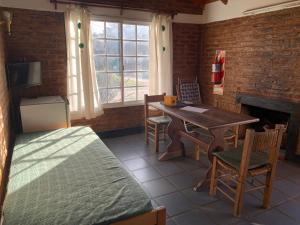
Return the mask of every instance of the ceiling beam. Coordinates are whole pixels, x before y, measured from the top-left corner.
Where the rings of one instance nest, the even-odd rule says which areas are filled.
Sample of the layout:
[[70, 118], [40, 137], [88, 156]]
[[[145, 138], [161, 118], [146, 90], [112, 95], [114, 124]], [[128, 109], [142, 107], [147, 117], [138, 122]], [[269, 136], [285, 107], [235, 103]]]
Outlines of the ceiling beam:
[[228, 2], [228, 0], [221, 0], [221, 2], [222, 2], [226, 5]]

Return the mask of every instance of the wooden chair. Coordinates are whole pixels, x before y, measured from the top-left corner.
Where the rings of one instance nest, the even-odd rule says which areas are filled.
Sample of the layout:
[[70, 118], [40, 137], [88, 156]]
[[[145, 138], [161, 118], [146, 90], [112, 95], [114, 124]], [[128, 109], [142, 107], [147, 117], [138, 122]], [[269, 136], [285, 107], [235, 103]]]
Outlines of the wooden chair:
[[[273, 180], [275, 176], [276, 166], [284, 128], [284, 125], [276, 125], [276, 128], [265, 132], [256, 132], [250, 128], [246, 132], [246, 136], [242, 150], [238, 150], [236, 149], [214, 153], [210, 187], [210, 195], [216, 195], [217, 191], [221, 192], [226, 197], [234, 203], [234, 215], [236, 216], [240, 215], [242, 209], [244, 192], [248, 192], [261, 189], [264, 189], [263, 207], [268, 208], [270, 204]], [[264, 183], [258, 179], [254, 179], [255, 176], [265, 175], [266, 179]], [[251, 186], [246, 191], [246, 182]], [[258, 180], [255, 183], [254, 180]]]
[[[184, 102], [190, 102], [194, 104], [198, 104], [202, 103], [200, 88], [197, 79], [193, 80], [186, 80], [178, 78], [178, 82], [176, 86], [177, 96], [179, 101]], [[198, 160], [200, 159], [200, 153], [201, 149], [207, 150], [209, 146], [206, 142], [207, 142], [207, 133], [203, 132], [199, 132], [201, 129], [193, 124], [188, 122], [184, 121], [184, 124], [185, 130], [187, 134], [182, 135], [186, 137], [195, 143], [195, 159]]]
[[[225, 142], [228, 143], [233, 144], [236, 149], [238, 147], [239, 131], [239, 126], [234, 126], [226, 131], [224, 137]], [[241, 113], [241, 109], [240, 105], [238, 108], [236, 105], [229, 104], [225, 102], [225, 103], [222, 101], [218, 101], [215, 103], [215, 107], [222, 109], [226, 111], [237, 112], [237, 113]]]
[[183, 102], [186, 101], [191, 102], [195, 104], [200, 103], [202, 102], [199, 84], [197, 80], [198, 79], [193, 80], [189, 80], [179, 79], [178, 77], [178, 83], [176, 86], [177, 96], [179, 101]]
[[144, 97], [144, 102], [145, 123], [145, 140], [146, 144], [149, 144], [149, 139], [151, 139], [155, 144], [155, 148], [156, 152], [159, 152], [159, 144], [161, 133], [163, 136], [164, 141], [166, 138], [166, 129], [171, 120], [168, 116], [165, 116], [163, 112], [162, 115], [158, 115], [152, 116], [150, 113], [149, 106], [148, 104], [152, 102], [160, 102], [164, 101], [164, 96], [166, 95], [165, 93], [162, 95], [154, 95], [150, 96], [146, 94]]

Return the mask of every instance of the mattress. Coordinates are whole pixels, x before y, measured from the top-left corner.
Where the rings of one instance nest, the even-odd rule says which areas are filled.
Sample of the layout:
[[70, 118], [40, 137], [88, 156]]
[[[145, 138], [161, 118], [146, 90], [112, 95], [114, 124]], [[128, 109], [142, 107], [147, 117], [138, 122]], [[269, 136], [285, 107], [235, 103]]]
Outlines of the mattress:
[[71, 225], [105, 225], [151, 211], [152, 207], [150, 199], [139, 185], [122, 166], [118, 160], [92, 130], [86, 127], [71, 127], [73, 128], [60, 129], [52, 131], [23, 134], [17, 137], [13, 153], [8, 185], [4, 206], [4, 225], [52, 225], [56, 224]]

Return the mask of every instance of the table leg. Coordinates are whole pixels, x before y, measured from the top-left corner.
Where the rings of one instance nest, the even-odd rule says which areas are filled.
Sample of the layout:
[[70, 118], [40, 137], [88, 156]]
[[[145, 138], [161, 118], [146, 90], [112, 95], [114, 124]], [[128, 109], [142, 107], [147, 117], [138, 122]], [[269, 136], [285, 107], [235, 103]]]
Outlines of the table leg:
[[211, 174], [213, 158], [213, 152], [218, 151], [223, 151], [224, 149], [224, 135], [226, 131], [229, 128], [220, 128], [218, 129], [210, 130], [211, 135], [214, 137], [212, 142], [209, 147], [208, 152], [208, 158], [211, 164], [210, 165], [206, 173], [206, 177], [201, 181], [194, 187], [194, 191], [200, 191], [202, 188], [207, 187], [209, 186]]
[[171, 143], [168, 145], [167, 150], [166, 152], [162, 154], [159, 158], [159, 160], [163, 161], [182, 156], [186, 155], [185, 154], [184, 144], [181, 142], [180, 137], [180, 131], [185, 129], [182, 121], [176, 117], [170, 116], [172, 120], [168, 127], [168, 134], [171, 140]]

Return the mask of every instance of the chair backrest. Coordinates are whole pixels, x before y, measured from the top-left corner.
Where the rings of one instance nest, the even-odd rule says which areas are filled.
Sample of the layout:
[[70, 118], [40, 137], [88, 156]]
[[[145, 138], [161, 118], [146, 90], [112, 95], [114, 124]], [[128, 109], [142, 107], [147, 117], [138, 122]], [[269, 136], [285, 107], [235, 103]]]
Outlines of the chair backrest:
[[279, 152], [283, 134], [285, 127], [284, 125], [278, 124], [277, 124], [275, 128], [276, 129], [271, 129], [264, 132], [255, 132], [255, 131], [251, 129], [247, 129], [246, 134], [245, 142], [244, 143], [241, 163], [240, 168], [240, 174], [242, 174], [246, 176], [248, 169], [251, 153], [252, 152], [264, 152], [268, 154], [268, 161], [270, 165], [274, 168], [276, 165]]
[[149, 95], [145, 94], [144, 97], [144, 109], [145, 119], [149, 117], [149, 106], [148, 104], [152, 102], [160, 102], [164, 101], [164, 96], [166, 96], [166, 93], [161, 94], [163, 95]]
[[178, 79], [177, 93], [179, 101], [190, 101], [194, 103], [200, 103], [202, 102], [201, 97], [199, 84], [198, 84], [197, 80], [184, 80]]

